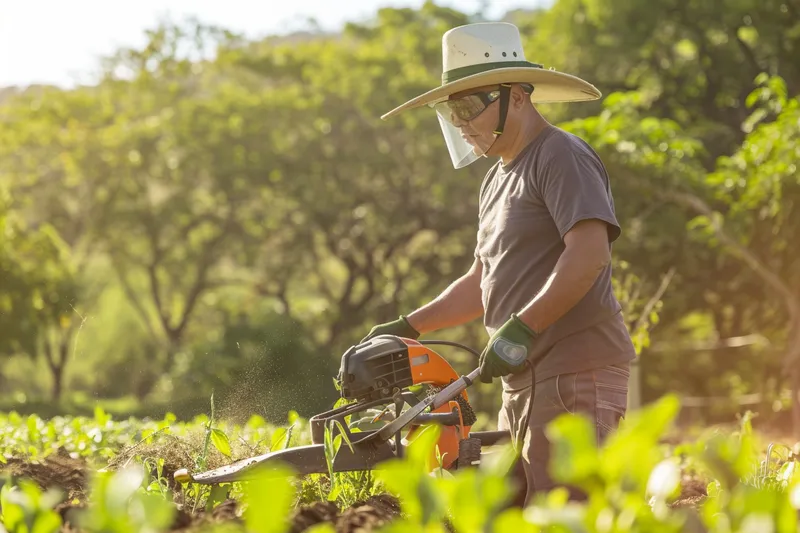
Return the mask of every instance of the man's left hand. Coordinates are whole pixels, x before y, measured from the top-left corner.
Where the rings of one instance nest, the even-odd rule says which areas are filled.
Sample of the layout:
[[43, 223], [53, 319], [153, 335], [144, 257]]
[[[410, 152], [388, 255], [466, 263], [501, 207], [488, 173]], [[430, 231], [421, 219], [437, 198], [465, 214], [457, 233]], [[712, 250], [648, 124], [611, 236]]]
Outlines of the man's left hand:
[[516, 314], [512, 314], [510, 319], [492, 335], [480, 357], [480, 380], [485, 383], [491, 383], [494, 378], [516, 373], [523, 368], [536, 338], [537, 334], [519, 318]]

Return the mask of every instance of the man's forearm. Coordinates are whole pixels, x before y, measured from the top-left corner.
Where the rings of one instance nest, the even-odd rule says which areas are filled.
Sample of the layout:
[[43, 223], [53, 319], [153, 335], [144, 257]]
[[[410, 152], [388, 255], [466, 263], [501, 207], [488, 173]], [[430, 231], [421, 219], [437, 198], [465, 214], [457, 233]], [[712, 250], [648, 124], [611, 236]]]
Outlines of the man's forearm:
[[578, 247], [565, 249], [545, 285], [537, 295], [526, 307], [519, 311], [518, 317], [536, 332], [541, 332], [562, 317], [586, 295], [607, 263], [607, 258], [599, 257], [589, 249]]
[[452, 283], [436, 298], [424, 306], [407, 315], [407, 321], [421, 334], [455, 326], [469, 322], [481, 316], [484, 311], [481, 297], [480, 278], [480, 271], [473, 268], [472, 270]]

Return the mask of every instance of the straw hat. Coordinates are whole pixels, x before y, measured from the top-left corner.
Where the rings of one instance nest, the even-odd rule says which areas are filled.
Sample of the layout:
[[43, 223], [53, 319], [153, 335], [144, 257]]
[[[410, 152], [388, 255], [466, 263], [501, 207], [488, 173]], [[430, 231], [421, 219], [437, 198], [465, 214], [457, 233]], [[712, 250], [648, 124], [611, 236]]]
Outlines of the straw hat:
[[570, 102], [594, 100], [601, 97], [600, 91], [591, 84], [577, 77], [551, 69], [545, 69], [540, 65], [526, 60], [518, 28], [513, 24], [501, 22], [483, 22], [456, 27], [446, 32], [442, 39], [443, 69], [442, 82], [440, 86], [414, 98], [383, 115], [384, 120], [406, 110], [445, 101], [452, 94], [478, 87], [506, 83], [529, 83], [535, 87], [530, 99], [535, 103], [554, 102]]

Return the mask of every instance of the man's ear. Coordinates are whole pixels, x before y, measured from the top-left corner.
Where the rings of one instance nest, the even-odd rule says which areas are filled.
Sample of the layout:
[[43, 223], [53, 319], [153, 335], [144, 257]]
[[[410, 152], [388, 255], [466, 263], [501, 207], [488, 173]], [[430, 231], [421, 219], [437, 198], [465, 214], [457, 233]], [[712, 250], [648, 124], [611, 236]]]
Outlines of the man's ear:
[[526, 101], [530, 99], [530, 96], [524, 91], [520, 85], [516, 84], [512, 86], [512, 89], [510, 95], [510, 103], [513, 108], [518, 110], [522, 108]]

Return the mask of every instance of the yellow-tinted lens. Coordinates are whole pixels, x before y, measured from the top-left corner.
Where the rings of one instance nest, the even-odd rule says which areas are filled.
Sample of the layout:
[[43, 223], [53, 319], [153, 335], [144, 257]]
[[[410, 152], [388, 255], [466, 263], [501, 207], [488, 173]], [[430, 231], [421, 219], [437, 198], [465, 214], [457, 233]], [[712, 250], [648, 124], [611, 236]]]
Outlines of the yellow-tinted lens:
[[481, 99], [475, 95], [469, 95], [458, 99], [446, 101], [445, 103], [452, 113], [461, 120], [466, 121], [471, 120], [481, 113], [486, 107]]

